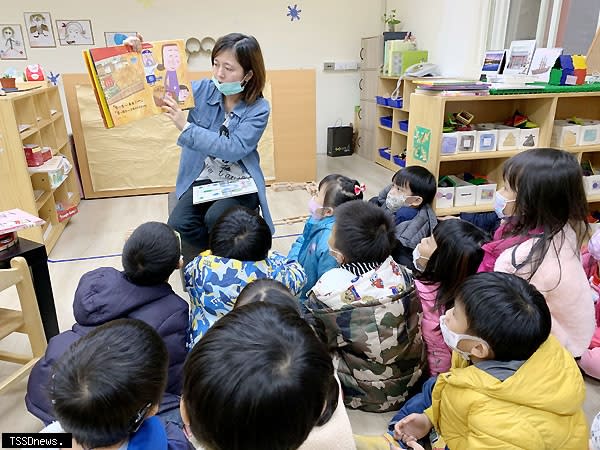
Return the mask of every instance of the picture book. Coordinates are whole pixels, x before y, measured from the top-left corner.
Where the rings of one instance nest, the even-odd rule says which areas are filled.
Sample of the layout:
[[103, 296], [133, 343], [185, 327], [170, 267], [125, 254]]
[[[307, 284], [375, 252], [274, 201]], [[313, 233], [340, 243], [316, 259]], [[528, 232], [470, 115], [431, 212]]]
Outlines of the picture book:
[[517, 41], [512, 41], [509, 52], [508, 61], [504, 70], [504, 74], [520, 74], [527, 75], [536, 47], [536, 40], [519, 40]]
[[563, 53], [563, 48], [536, 48], [529, 70], [529, 75], [535, 75], [536, 81], [548, 83], [550, 78], [550, 72], [559, 56]]
[[105, 127], [110, 128], [122, 125], [150, 116], [162, 113], [163, 99], [168, 95], [177, 101], [182, 109], [189, 109], [194, 107], [191, 84], [188, 78], [185, 48], [183, 40], [143, 42], [141, 53], [132, 51], [130, 47], [118, 46], [91, 49], [84, 51], [84, 57]]
[[193, 204], [197, 204], [212, 201], [254, 193], [258, 192], [256, 184], [252, 178], [243, 178], [238, 180], [214, 182], [193, 187]]
[[1, 235], [24, 229], [42, 225], [46, 222], [44, 220], [19, 209], [8, 210], [0, 212], [0, 235]]

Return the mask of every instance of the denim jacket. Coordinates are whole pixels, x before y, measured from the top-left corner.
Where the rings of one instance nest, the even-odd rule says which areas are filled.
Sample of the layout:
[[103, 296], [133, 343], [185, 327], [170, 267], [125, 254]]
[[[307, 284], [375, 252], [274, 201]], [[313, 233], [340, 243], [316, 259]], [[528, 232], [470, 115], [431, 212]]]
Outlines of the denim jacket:
[[260, 167], [260, 160], [257, 148], [258, 143], [267, 125], [270, 112], [269, 103], [263, 98], [259, 98], [251, 106], [241, 101], [234, 107], [229, 124], [229, 137], [220, 134], [219, 130], [225, 119], [223, 96], [209, 79], [191, 82], [196, 106], [189, 112], [188, 121], [191, 125], [186, 127], [179, 136], [177, 144], [182, 147], [182, 151], [176, 185], [176, 194], [179, 199], [186, 192], [203, 169], [205, 158], [209, 156], [217, 157], [227, 161], [238, 162], [244, 167], [256, 183], [262, 214], [274, 234], [274, 228], [267, 202], [264, 176]]

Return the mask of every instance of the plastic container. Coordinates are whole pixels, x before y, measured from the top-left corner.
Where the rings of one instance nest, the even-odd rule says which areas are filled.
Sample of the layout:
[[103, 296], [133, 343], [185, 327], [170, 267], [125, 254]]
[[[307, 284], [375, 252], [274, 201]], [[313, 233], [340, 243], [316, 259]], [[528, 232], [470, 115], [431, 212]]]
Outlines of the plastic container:
[[401, 158], [400, 155], [394, 155], [393, 157], [393, 161], [397, 166], [402, 167], [406, 167], [406, 160]]
[[388, 161], [391, 160], [391, 153], [389, 148], [388, 147], [378, 148], [379, 154], [380, 156]]
[[394, 100], [390, 98], [388, 98], [387, 101], [387, 105], [394, 108], [402, 108], [403, 106], [403, 99], [401, 98]]
[[380, 96], [376, 96], [375, 98], [378, 105], [387, 106], [387, 101], [388, 99], [384, 97]]
[[401, 131], [408, 132], [408, 120], [403, 120], [399, 121], [399, 127]]
[[386, 116], [384, 117], [380, 117], [380, 121], [381, 125], [388, 128], [392, 128], [392, 116]]

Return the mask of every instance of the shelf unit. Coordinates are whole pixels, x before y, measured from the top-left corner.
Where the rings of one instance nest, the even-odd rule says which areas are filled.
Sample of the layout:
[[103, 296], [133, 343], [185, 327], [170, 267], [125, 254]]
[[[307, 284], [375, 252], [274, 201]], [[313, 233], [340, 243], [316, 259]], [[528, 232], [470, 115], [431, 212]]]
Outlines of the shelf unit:
[[[59, 186], [52, 187], [46, 174], [42, 173], [29, 174], [23, 144], [35, 144], [52, 148], [52, 155], [64, 155], [75, 168], [59, 93], [57, 86], [41, 86], [35, 89], [19, 93], [12, 93], [0, 98], [0, 193], [0, 210], [18, 208], [43, 218], [46, 222], [44, 226], [23, 230], [18, 233], [20, 236], [46, 245], [49, 254], [69, 220], [59, 222], [55, 204], [61, 202], [79, 204], [79, 186], [73, 169]], [[35, 190], [43, 192], [36, 200]]]
[[[377, 125], [375, 132], [375, 147], [373, 150], [373, 160], [380, 165], [389, 169], [395, 172], [402, 168], [394, 162], [393, 155], [399, 155], [407, 149], [407, 145], [408, 133], [399, 129], [399, 121], [409, 119], [410, 95], [415, 92], [416, 86], [411, 78], [401, 80], [400, 95], [403, 99], [403, 104], [402, 108], [391, 107], [377, 104], [375, 121]], [[379, 96], [389, 97], [396, 88], [399, 77], [380, 76], [377, 92]], [[392, 116], [392, 128], [382, 126], [379, 121], [380, 117], [391, 116]], [[389, 147], [391, 154], [390, 160], [383, 158], [379, 153], [378, 148]]]
[[[554, 119], [565, 119], [575, 116], [588, 119], [600, 119], [600, 92], [590, 92], [555, 94], [533, 94], [447, 97], [416, 93], [413, 92], [410, 99], [410, 119], [408, 136], [414, 136], [417, 125], [431, 131], [428, 155], [426, 161], [415, 159], [413, 139], [407, 139], [407, 165], [421, 165], [427, 167], [438, 179], [442, 176], [466, 172], [487, 175], [489, 179], [502, 186], [502, 165], [509, 158], [523, 150], [505, 151], [459, 153], [451, 155], [440, 155], [441, 141], [444, 118], [452, 113], [467, 111], [475, 115], [475, 123], [490, 122], [502, 122], [517, 110], [525, 114], [540, 126], [539, 147], [550, 147]], [[600, 145], [567, 147], [563, 149], [575, 154], [581, 163], [582, 158], [590, 159], [592, 163], [600, 167]], [[435, 208], [437, 215], [450, 215], [462, 212], [481, 212], [493, 210], [493, 204], [447, 208]], [[600, 195], [588, 196], [589, 202], [600, 209]], [[387, 132], [382, 130], [378, 133]]]

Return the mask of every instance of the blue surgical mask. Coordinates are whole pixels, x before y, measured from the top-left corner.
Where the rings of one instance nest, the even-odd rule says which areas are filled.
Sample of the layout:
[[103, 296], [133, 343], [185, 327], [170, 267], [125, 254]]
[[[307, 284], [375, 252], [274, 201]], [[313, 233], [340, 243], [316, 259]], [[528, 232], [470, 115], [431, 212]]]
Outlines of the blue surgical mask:
[[223, 95], [228, 96], [238, 94], [243, 92], [246, 83], [245, 78], [240, 81], [233, 82], [229, 82], [221, 83], [213, 75], [212, 81], [216, 87]]
[[497, 215], [500, 219], [506, 218], [506, 213], [505, 215], [504, 210], [508, 204], [506, 203], [515, 202], [515, 200], [509, 200], [503, 196], [498, 192], [496, 192], [495, 196], [494, 205], [494, 209]]

